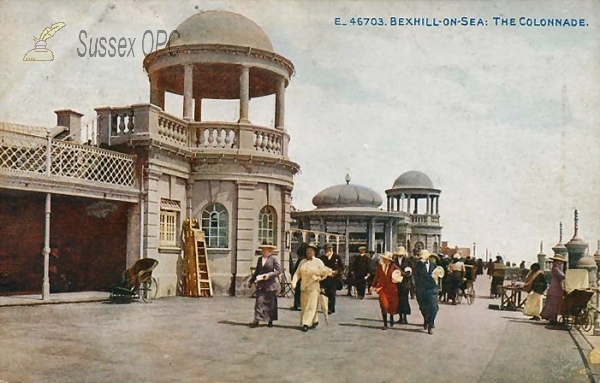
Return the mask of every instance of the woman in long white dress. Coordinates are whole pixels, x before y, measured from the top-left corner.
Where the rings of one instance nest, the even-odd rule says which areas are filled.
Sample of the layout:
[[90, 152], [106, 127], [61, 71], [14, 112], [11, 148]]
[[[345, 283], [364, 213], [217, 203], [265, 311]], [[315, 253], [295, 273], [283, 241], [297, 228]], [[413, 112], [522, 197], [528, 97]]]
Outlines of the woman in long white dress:
[[[318, 306], [320, 290], [320, 281], [332, 274], [333, 270], [325, 266], [323, 262], [315, 256], [318, 248], [315, 244], [310, 243], [306, 251], [306, 258], [301, 261], [292, 279], [292, 287], [295, 289], [299, 280], [301, 280], [301, 317], [302, 331], [307, 332], [309, 328], [315, 329], [318, 324]], [[323, 310], [327, 310], [326, 306]]]

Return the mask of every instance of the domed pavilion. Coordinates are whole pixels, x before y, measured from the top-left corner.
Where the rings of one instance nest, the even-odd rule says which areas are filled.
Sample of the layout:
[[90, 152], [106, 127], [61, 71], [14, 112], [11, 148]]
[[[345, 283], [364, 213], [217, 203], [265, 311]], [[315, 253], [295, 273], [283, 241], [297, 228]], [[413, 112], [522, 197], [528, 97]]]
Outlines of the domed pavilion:
[[396, 241], [396, 234], [399, 224], [406, 220], [407, 214], [403, 212], [384, 211], [381, 207], [383, 201], [380, 195], [368, 187], [352, 184], [349, 175], [346, 175], [346, 183], [329, 187], [319, 192], [313, 197], [312, 202], [316, 209], [308, 211], [294, 211], [291, 215], [296, 222], [296, 228], [317, 233], [310, 239], [316, 239], [322, 243], [331, 239], [324, 235], [319, 235], [319, 233], [337, 234], [341, 237], [339, 253], [346, 256], [345, 261], [348, 264], [351, 253], [358, 253], [358, 246], [365, 245], [369, 250], [380, 252], [386, 249], [392, 249]]
[[[131, 254], [128, 264], [140, 256], [158, 259], [159, 264], [154, 273], [158, 280], [160, 296], [176, 295], [179, 289], [182, 246], [180, 239], [183, 220], [187, 217], [198, 218], [205, 234], [213, 286], [216, 294], [248, 293], [242, 282], [256, 262], [255, 251], [260, 243], [269, 242], [277, 246], [276, 254], [285, 259], [285, 233], [289, 228], [293, 177], [299, 170], [299, 166], [288, 158], [289, 135], [285, 128], [285, 91], [295, 70], [292, 62], [276, 52], [269, 38], [260, 26], [242, 15], [226, 11], [209, 11], [195, 14], [181, 23], [171, 35], [169, 45], [145, 57], [143, 65], [150, 82], [149, 104], [97, 108], [100, 145], [111, 149], [137, 154], [144, 198], [137, 210], [132, 212], [142, 229], [138, 254]], [[238, 100], [239, 114], [235, 122], [221, 121], [204, 121], [203, 116], [203, 100]], [[274, 99], [272, 126], [262, 126], [251, 122], [249, 117], [250, 99], [272, 95]], [[182, 110], [165, 110], [166, 93], [183, 96]]]
[[428, 176], [420, 171], [409, 171], [400, 175], [394, 182], [392, 188], [385, 191], [387, 196], [387, 212], [405, 212], [408, 216], [408, 221], [399, 225], [398, 240], [399, 244], [416, 253], [425, 248], [436, 253], [440, 250], [441, 238], [441, 231], [439, 209], [439, 198], [441, 193], [441, 189], [436, 189]]

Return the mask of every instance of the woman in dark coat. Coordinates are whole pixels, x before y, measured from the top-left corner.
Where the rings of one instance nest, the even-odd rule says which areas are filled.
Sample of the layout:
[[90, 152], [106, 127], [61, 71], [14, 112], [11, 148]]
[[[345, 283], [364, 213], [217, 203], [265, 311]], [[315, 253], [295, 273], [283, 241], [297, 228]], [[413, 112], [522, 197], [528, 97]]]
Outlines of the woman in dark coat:
[[278, 319], [278, 313], [277, 296], [281, 288], [278, 276], [281, 272], [280, 265], [278, 258], [271, 255], [276, 246], [266, 244], [260, 245], [262, 256], [258, 260], [253, 274], [249, 281], [249, 286], [256, 281], [256, 295], [254, 321], [250, 323], [250, 327], [257, 327], [260, 321], [268, 321], [268, 327], [273, 327], [273, 321]]
[[398, 289], [399, 301], [398, 312], [400, 316], [400, 324], [408, 324], [407, 319], [407, 315], [411, 315], [411, 310], [409, 298], [410, 286], [413, 280], [411, 267], [405, 267], [402, 282], [397, 284]]

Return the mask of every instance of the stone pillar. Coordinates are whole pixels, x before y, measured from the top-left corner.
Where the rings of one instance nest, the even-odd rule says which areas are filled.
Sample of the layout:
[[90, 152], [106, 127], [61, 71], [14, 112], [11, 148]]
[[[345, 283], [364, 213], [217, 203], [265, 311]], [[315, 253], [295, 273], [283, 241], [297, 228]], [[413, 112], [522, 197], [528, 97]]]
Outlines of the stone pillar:
[[285, 78], [281, 77], [278, 82], [277, 87], [276, 99], [275, 114], [275, 128], [283, 130], [285, 125], [285, 82], [286, 82]]
[[155, 72], [149, 76], [150, 84], [150, 103], [159, 107], [164, 111], [165, 101], [165, 92], [157, 72]]
[[543, 251], [543, 242], [541, 242], [540, 247], [540, 253], [538, 254], [537, 255], [538, 264], [540, 265], [540, 270], [543, 271], [545, 270], [546, 256], [544, 252]]
[[439, 215], [439, 196], [437, 196], [435, 200], [436, 200], [436, 214]]
[[414, 199], [415, 203], [414, 210], [414, 214], [418, 214], [418, 199], [416, 196]]
[[250, 123], [248, 116], [249, 116], [249, 102], [250, 98], [249, 83], [249, 72], [250, 68], [247, 66], [242, 66], [240, 76], [240, 94], [239, 117], [239, 123]]
[[203, 121], [202, 120], [202, 98], [197, 98], [195, 99], [194, 100], [194, 121], [199, 122]]
[[370, 251], [375, 251], [375, 220], [371, 218], [368, 222], [368, 230], [367, 249]]
[[183, 119], [188, 121], [192, 120], [192, 114], [193, 92], [193, 64], [184, 64], [184, 81], [183, 104]]
[[412, 196], [410, 195], [408, 195], [407, 200], [407, 212], [408, 214], [412, 214], [411, 207], [411, 202]]
[[431, 205], [430, 201], [430, 197], [428, 194], [426, 197], [426, 214], [430, 214], [430, 205]]
[[349, 220], [350, 219], [346, 218], [345, 231], [345, 258], [344, 260], [346, 265], [348, 266], [350, 261], [349, 248], [349, 227], [348, 229], [349, 224]]
[[576, 268], [577, 264], [581, 257], [585, 254], [588, 247], [588, 244], [578, 237], [578, 220], [579, 222], [577, 208], [574, 213], [575, 230], [573, 238], [565, 245], [568, 251], [569, 256], [568, 261], [568, 268]]
[[[250, 274], [250, 267], [254, 267], [254, 254], [258, 244], [255, 244], [256, 220], [256, 214], [254, 204], [254, 196], [257, 183], [237, 181], [237, 204], [238, 202], [236, 228], [237, 236], [236, 251], [237, 261], [237, 274], [242, 276]], [[249, 294], [247, 290], [240, 293]]]
[[[286, 261], [290, 255], [289, 249], [291, 248], [291, 233], [288, 237], [288, 232], [291, 226], [291, 217], [290, 215], [292, 199], [291, 196], [292, 189], [287, 187], [282, 187], [282, 200], [283, 210], [282, 217], [283, 227], [282, 234], [283, 232], [282, 240], [282, 244], [280, 254], [281, 254], [280, 258], [282, 270], [285, 274], [286, 268]], [[286, 238], [289, 238], [289, 243], [286, 243]]]

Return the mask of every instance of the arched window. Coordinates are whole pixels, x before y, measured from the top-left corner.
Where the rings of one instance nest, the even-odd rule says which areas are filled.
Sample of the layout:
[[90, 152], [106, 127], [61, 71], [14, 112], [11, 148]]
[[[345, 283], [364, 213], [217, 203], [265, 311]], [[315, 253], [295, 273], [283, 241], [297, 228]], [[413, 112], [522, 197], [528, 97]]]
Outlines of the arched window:
[[259, 213], [258, 232], [258, 240], [259, 244], [265, 243], [276, 245], [277, 238], [276, 234], [277, 224], [276, 226], [277, 219], [275, 209], [270, 206], [266, 206], [261, 209]]
[[210, 203], [202, 210], [202, 229], [204, 232], [208, 248], [228, 248], [228, 213], [226, 209], [222, 204], [216, 203]]

